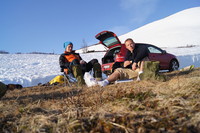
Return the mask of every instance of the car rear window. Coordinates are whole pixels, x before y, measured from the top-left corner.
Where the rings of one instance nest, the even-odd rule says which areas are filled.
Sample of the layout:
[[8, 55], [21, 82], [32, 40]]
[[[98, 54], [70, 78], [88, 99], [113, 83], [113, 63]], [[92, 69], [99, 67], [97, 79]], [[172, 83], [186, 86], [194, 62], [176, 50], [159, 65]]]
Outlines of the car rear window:
[[110, 37], [106, 39], [102, 42], [108, 47], [109, 47], [116, 44], [119, 44], [119, 41], [114, 37]]

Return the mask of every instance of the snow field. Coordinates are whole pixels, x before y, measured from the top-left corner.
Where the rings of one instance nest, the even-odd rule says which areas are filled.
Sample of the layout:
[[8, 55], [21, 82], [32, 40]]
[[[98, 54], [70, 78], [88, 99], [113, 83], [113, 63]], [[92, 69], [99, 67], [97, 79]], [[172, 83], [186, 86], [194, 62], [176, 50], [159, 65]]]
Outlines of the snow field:
[[[35, 86], [39, 83], [46, 83], [50, 81], [53, 78], [58, 75], [61, 75], [59, 64], [59, 56], [61, 55], [51, 55], [29, 54], [0, 54], [0, 81], [6, 84], [19, 84], [23, 85], [23, 87]], [[200, 67], [200, 47], [194, 47], [190, 48], [174, 48], [166, 49], [167, 51], [168, 52], [176, 55], [177, 52], [178, 56], [177, 57], [178, 59], [180, 64], [180, 68], [182, 68], [188, 66], [192, 64], [196, 67]], [[101, 58], [104, 56], [105, 52], [98, 52], [94, 53], [80, 54], [83, 59], [88, 62], [89, 61], [94, 58], [98, 59], [98, 60], [101, 64]], [[191, 52], [193, 55], [189, 54]]]

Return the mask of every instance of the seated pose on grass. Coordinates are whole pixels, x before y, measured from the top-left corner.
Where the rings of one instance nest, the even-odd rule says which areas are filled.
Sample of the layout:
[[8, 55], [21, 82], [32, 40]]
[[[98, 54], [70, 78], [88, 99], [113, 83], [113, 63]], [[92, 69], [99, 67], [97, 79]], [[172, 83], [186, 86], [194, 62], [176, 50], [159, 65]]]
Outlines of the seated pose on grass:
[[83, 78], [84, 73], [87, 72], [91, 71], [93, 68], [94, 76], [97, 79], [101, 79], [102, 77], [101, 67], [97, 59], [93, 59], [90, 61], [88, 63], [83, 60], [82, 59], [80, 55], [73, 50], [73, 46], [72, 42], [65, 42], [64, 45], [65, 51], [64, 53], [60, 55], [59, 62], [61, 68], [61, 72], [62, 71], [66, 74], [72, 73], [75, 78], [76, 78], [78, 82], [78, 86], [81, 86], [85, 84], [85, 82]]
[[[97, 84], [101, 86], [105, 86], [112, 82], [116, 81], [117, 80], [131, 79], [139, 77], [140, 74], [143, 73], [143, 69], [144, 61], [148, 61], [148, 50], [146, 46], [142, 45], [135, 45], [134, 41], [132, 39], [128, 38], [125, 42], [125, 45], [128, 50], [126, 54], [124, 65], [124, 68], [118, 68], [106, 79], [105, 80], [96, 82]], [[136, 80], [140, 80], [139, 78]]]

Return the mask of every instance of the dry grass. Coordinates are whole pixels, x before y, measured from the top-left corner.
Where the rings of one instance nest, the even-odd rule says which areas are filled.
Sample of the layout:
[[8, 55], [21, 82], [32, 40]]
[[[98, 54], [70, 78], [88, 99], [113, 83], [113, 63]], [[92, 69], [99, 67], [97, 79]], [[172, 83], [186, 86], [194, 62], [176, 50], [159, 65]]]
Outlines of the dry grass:
[[181, 72], [166, 73], [169, 79], [165, 82], [153, 81], [136, 81], [114, 85], [110, 85], [103, 88], [97, 87], [93, 87], [89, 88], [85, 87], [81, 88], [73, 87], [72, 88], [59, 86], [40, 86], [25, 88], [8, 92], [0, 101], [0, 132], [47, 132], [51, 133], [58, 132], [103, 132], [107, 133], [114, 132], [130, 133], [135, 132], [143, 133], [148, 132], [167, 132], [171, 133], [178, 132], [196, 132], [200, 131], [200, 68], [198, 68], [189, 73], [179, 73]]

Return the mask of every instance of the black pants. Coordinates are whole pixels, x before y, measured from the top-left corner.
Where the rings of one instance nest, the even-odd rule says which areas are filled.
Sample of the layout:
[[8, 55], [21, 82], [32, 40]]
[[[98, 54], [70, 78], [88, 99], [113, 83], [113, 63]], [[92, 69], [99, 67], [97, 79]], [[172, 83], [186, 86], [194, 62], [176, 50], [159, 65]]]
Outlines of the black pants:
[[91, 71], [95, 63], [98, 63], [98, 60], [96, 59], [92, 59], [92, 60], [85, 64], [81, 64], [82, 70], [84, 75], [85, 72], [87, 72]]
[[85, 64], [80, 64], [79, 60], [76, 59], [74, 60], [70, 63], [70, 69], [72, 65], [81, 65], [81, 68], [84, 76], [85, 72], [87, 72], [91, 71], [95, 63], [98, 63], [98, 60], [97, 59], [93, 59], [87, 63]]

